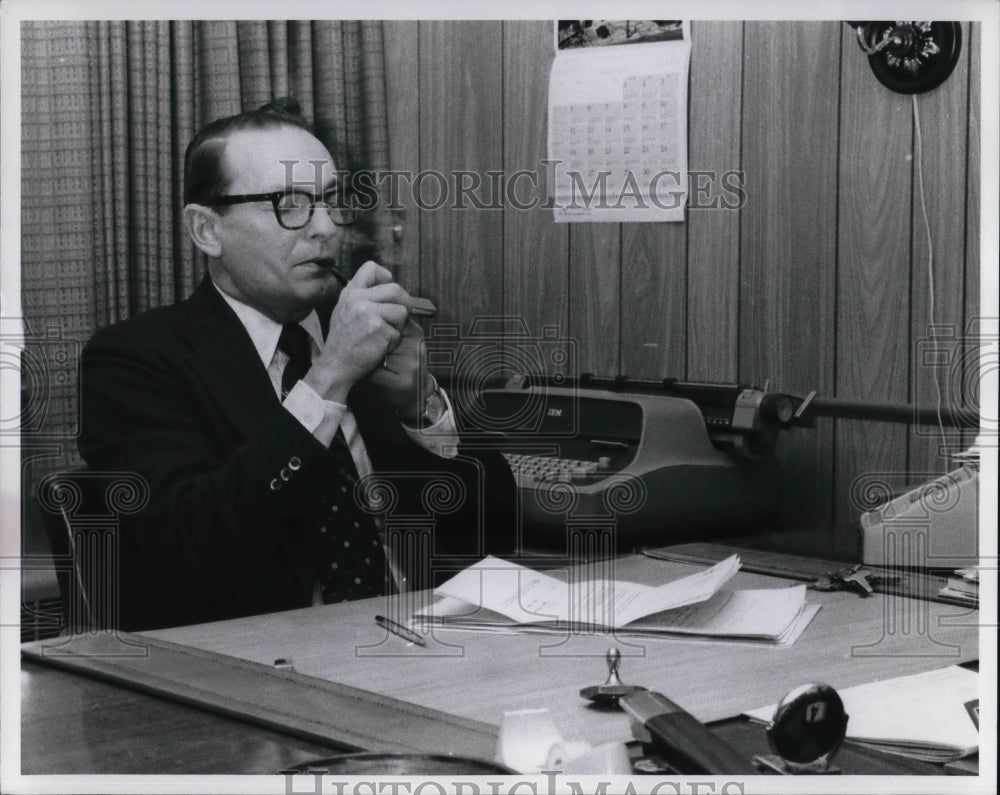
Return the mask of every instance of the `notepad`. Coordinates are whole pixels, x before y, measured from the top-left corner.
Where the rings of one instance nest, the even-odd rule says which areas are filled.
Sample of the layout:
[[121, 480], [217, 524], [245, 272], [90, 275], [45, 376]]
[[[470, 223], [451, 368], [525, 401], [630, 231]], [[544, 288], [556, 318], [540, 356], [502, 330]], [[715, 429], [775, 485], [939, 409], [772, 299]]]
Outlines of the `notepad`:
[[415, 614], [412, 622], [424, 631], [433, 628], [502, 632], [622, 632], [633, 634], [787, 644], [796, 640], [820, 607], [805, 603], [805, 585], [770, 589], [733, 591], [721, 589], [739, 569], [739, 558], [734, 555], [703, 571], [654, 586], [612, 579], [589, 579], [564, 581], [491, 556], [463, 571], [435, 590], [435, 602]]
[[[979, 747], [978, 720], [979, 674], [956, 665], [944, 668], [865, 684], [838, 691], [848, 715], [847, 739], [870, 748], [928, 762], [943, 763], [976, 753]], [[769, 722], [775, 711], [776, 704], [744, 713], [754, 721]]]

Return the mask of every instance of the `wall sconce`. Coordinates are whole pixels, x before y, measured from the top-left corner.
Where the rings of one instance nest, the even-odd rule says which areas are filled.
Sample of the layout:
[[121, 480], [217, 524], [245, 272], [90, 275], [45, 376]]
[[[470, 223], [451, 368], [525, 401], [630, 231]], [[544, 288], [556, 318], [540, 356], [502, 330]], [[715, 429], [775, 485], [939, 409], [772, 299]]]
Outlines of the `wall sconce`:
[[893, 21], [848, 21], [856, 30], [859, 46], [868, 57], [871, 68], [878, 80], [892, 91], [905, 94], [923, 93], [934, 89], [946, 80], [956, 65], [961, 47], [961, 28], [958, 22]]

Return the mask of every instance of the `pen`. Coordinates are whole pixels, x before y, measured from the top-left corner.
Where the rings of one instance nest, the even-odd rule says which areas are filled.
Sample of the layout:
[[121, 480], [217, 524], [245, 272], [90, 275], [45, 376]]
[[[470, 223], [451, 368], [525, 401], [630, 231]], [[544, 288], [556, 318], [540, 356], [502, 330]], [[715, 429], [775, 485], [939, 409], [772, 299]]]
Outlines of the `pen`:
[[426, 642], [423, 636], [416, 632], [396, 622], [381, 615], [376, 615], [375, 620], [377, 624], [390, 632], [411, 642], [421, 646], [426, 646]]

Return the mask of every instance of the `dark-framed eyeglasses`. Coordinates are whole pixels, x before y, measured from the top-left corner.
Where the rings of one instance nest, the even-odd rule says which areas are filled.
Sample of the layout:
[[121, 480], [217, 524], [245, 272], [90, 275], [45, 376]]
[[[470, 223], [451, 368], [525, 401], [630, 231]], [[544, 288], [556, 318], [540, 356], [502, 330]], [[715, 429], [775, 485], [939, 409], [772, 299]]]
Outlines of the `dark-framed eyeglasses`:
[[223, 206], [262, 201], [270, 201], [277, 221], [284, 229], [295, 230], [305, 227], [311, 220], [314, 208], [318, 204], [322, 203], [326, 208], [332, 222], [338, 226], [348, 226], [357, 221], [359, 214], [358, 209], [345, 205], [344, 194], [338, 189], [331, 189], [318, 196], [309, 192], [298, 190], [282, 190], [264, 193], [220, 196], [206, 203], [210, 206]]

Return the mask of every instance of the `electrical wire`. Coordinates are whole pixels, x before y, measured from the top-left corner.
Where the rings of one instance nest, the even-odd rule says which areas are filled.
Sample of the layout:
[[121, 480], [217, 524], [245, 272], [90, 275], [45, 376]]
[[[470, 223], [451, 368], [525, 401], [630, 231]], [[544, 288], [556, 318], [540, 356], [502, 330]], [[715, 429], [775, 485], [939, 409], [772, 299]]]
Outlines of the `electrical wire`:
[[[919, 112], [916, 94], [911, 95], [915, 130], [915, 154], [918, 190], [922, 215], [927, 241], [928, 254], [927, 267], [928, 291], [928, 327], [930, 334], [934, 335], [936, 310], [935, 301], [934, 254], [932, 237], [925, 197], [922, 161], [922, 142]], [[946, 439], [942, 415], [943, 394], [940, 383], [939, 368], [935, 365], [931, 365], [936, 396], [935, 407], [943, 447]]]

